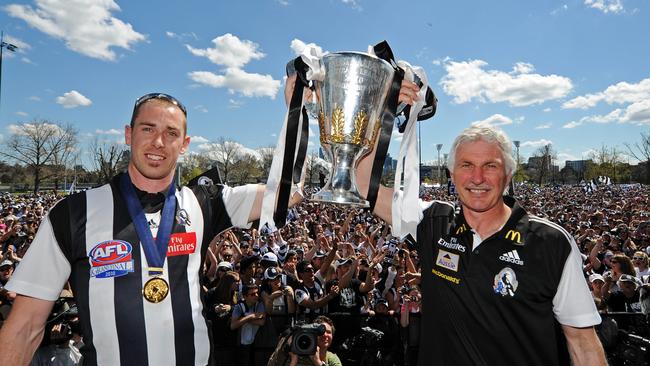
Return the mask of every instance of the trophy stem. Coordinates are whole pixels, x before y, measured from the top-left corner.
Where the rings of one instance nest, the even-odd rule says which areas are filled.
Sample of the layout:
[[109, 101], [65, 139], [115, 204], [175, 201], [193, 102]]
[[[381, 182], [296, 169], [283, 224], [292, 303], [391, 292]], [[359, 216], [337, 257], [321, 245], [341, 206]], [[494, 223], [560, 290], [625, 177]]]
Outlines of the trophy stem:
[[330, 144], [331, 148], [332, 168], [329, 173], [329, 178], [325, 186], [317, 193], [312, 196], [311, 200], [321, 202], [340, 204], [352, 205], [365, 208], [369, 206], [369, 202], [361, 197], [357, 188], [355, 170], [356, 161], [360, 156], [365, 146], [360, 145], [341, 143]]

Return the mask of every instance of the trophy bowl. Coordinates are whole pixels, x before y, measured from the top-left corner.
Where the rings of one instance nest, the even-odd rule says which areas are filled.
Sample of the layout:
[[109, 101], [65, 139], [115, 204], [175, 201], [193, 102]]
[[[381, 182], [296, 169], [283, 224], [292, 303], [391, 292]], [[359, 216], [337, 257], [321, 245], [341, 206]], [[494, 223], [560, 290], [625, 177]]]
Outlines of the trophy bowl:
[[315, 82], [315, 92], [319, 111], [318, 118], [321, 145], [325, 155], [332, 164], [327, 182], [322, 189], [311, 197], [312, 201], [352, 205], [362, 207], [369, 207], [369, 202], [361, 197], [356, 183], [355, 170], [358, 161], [372, 150], [379, 135], [386, 102], [394, 75], [394, 68], [390, 63], [369, 54], [352, 52], [340, 52], [324, 55], [321, 60], [325, 73], [324, 80]]

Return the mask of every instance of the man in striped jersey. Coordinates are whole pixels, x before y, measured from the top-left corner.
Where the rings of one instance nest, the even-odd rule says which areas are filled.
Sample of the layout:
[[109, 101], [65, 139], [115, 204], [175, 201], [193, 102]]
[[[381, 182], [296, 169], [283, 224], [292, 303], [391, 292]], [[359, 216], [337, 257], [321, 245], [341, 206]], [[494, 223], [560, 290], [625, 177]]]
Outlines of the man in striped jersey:
[[85, 345], [82, 349], [85, 365], [207, 365], [210, 361], [210, 343], [200, 291], [199, 275], [210, 240], [218, 233], [232, 226], [243, 226], [259, 217], [264, 185], [251, 185], [233, 188], [217, 185], [176, 188], [173, 181], [177, 158], [187, 150], [190, 141], [186, 127], [187, 112], [182, 104], [167, 94], [151, 93], [136, 100], [130, 125], [125, 127], [125, 141], [132, 149], [127, 173], [116, 176], [108, 185], [66, 197], [57, 204], [43, 221], [32, 245], [7, 288], [18, 293], [11, 315], [0, 332], [0, 365], [26, 365], [41, 341], [46, 320], [64, 284], [70, 281], [78, 303]]
[[[423, 217], [418, 226], [417, 239], [422, 271], [422, 329], [419, 364], [458, 365], [554, 365], [572, 363], [576, 365], [604, 365], [606, 361], [602, 347], [593, 328], [600, 320], [582, 273], [580, 253], [572, 237], [560, 226], [528, 214], [510, 197], [504, 197], [516, 165], [512, 155], [512, 144], [503, 132], [492, 127], [472, 126], [463, 131], [455, 141], [450, 152], [449, 168], [460, 202], [458, 207], [450, 203], [438, 201], [422, 204]], [[374, 213], [390, 223], [392, 189], [381, 186]], [[362, 184], [368, 180], [368, 163], [362, 160], [356, 179]]]

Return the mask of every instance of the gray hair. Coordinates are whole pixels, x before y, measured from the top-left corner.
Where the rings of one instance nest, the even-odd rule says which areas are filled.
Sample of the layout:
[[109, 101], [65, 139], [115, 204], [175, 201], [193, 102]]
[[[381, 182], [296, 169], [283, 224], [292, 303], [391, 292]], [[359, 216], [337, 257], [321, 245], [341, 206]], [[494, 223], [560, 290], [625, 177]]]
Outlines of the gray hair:
[[453, 173], [456, 156], [456, 152], [459, 146], [465, 143], [481, 140], [490, 143], [496, 144], [501, 151], [504, 161], [506, 173], [507, 175], [511, 175], [516, 169], [516, 162], [512, 155], [513, 146], [511, 141], [507, 135], [502, 130], [492, 126], [480, 126], [474, 125], [463, 130], [459, 136], [454, 140], [449, 154], [448, 167], [451, 173], [452, 171]]

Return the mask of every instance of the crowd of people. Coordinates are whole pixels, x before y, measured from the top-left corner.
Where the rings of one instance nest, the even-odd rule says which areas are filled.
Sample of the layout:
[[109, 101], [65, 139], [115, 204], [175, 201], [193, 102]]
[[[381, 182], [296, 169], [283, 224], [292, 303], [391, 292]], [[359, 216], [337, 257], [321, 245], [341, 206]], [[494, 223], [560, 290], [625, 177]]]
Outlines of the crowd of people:
[[[269, 359], [286, 358], [288, 364], [360, 364], [364, 360], [384, 365], [416, 365], [419, 340], [419, 319], [421, 299], [419, 254], [413, 242], [392, 237], [389, 225], [363, 209], [319, 204], [306, 200], [290, 210], [288, 225], [273, 234], [255, 229], [230, 229], [214, 237], [206, 253], [202, 279], [202, 295], [210, 324], [216, 363], [226, 365], [266, 365]], [[583, 257], [583, 269], [597, 307], [601, 313], [649, 313], [650, 309], [649, 266], [650, 242], [650, 187], [638, 185], [613, 185], [601, 186], [588, 194], [579, 186], [554, 186], [542, 187], [522, 184], [515, 187], [515, 197], [529, 213], [557, 223], [573, 236]], [[53, 195], [5, 195], [1, 196], [0, 241], [2, 251], [0, 265], [0, 320], [6, 318], [16, 294], [3, 289], [29, 246], [43, 217], [58, 198]], [[71, 319], [64, 317], [51, 323], [42, 346], [68, 350], [66, 356], [73, 365], [84, 340]], [[310, 323], [316, 319], [327, 331], [318, 337], [319, 352], [309, 357], [287, 352], [291, 331], [297, 324]], [[421, 191], [422, 200], [455, 201], [445, 188], [426, 188]], [[60, 328], [64, 320], [68, 328], [64, 337]], [[38, 352], [33, 362], [38, 365]]]

